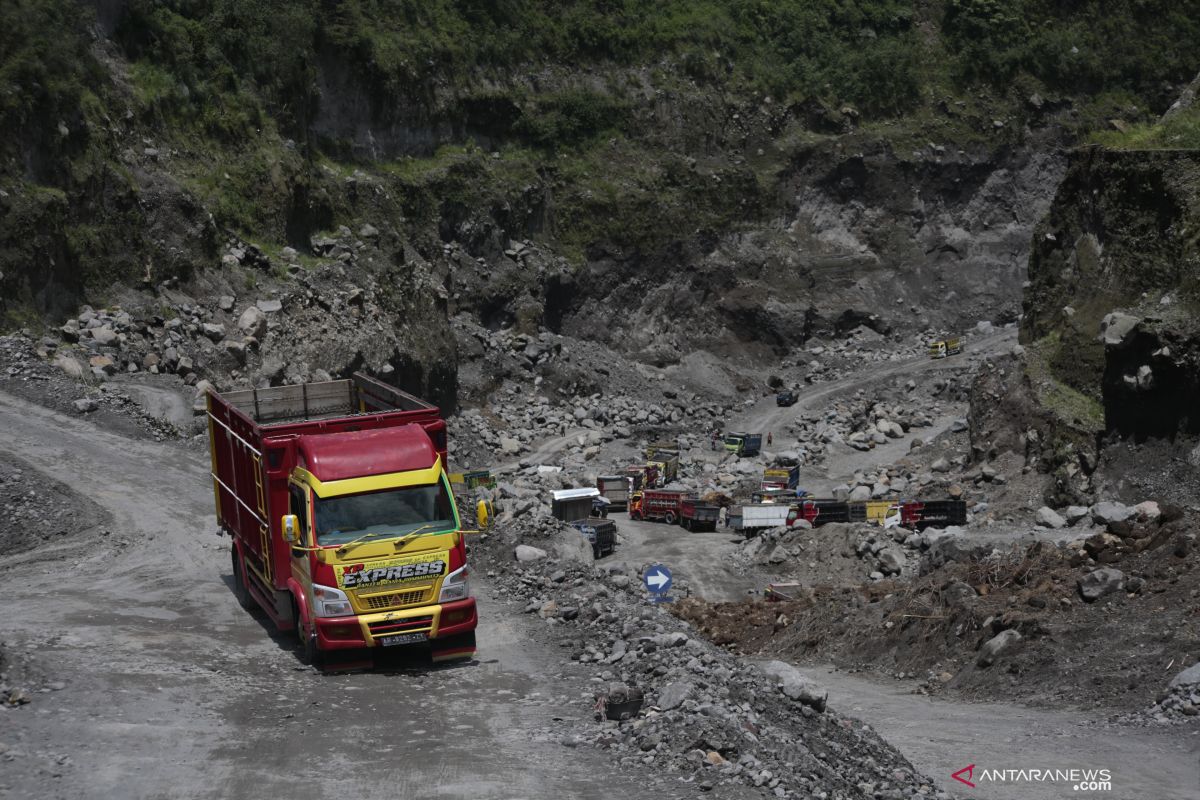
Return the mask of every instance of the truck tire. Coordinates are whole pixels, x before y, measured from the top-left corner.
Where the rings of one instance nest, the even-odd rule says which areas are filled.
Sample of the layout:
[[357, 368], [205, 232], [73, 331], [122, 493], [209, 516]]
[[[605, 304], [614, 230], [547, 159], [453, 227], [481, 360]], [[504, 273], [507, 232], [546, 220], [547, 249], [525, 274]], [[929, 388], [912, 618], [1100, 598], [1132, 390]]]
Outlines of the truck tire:
[[681, 526], [689, 532], [693, 530], [693, 521], [690, 519], [684, 518], [686, 519], [681, 520]]
[[293, 598], [293, 614], [296, 621], [295, 629], [298, 639], [300, 660], [305, 664], [318, 667], [324, 662], [324, 652], [319, 648], [315, 629], [311, 634], [307, 631], [298, 607]]
[[676, 517], [673, 512], [667, 511], [663, 518], [664, 522], [669, 525], [674, 525], [676, 522]]
[[641, 512], [634, 511], [630, 513], [630, 520], [640, 521], [642, 518]]
[[239, 556], [236, 546], [231, 546], [231, 559], [233, 578], [233, 593], [239, 605], [244, 610], [251, 611], [255, 605], [246, 584], [243, 560]]

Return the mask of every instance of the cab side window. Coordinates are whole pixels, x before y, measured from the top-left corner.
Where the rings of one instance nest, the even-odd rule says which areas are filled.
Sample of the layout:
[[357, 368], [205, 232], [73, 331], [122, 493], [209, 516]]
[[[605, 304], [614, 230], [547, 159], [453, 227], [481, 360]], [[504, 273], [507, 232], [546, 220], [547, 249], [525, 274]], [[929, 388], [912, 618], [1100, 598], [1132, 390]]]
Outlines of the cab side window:
[[301, 534], [307, 541], [308, 529], [307, 509], [304, 490], [298, 486], [290, 485], [289, 490], [290, 501], [289, 504], [289, 513], [298, 517]]

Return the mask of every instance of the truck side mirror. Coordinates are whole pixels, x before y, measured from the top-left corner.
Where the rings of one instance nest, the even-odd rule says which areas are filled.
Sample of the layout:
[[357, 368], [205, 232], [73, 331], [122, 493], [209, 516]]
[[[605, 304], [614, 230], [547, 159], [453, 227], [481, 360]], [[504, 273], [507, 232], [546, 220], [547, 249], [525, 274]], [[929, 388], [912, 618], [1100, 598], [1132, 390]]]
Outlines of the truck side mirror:
[[281, 524], [281, 528], [284, 540], [293, 545], [298, 543], [299, 539], [299, 521], [297, 516], [288, 514], [282, 517]]

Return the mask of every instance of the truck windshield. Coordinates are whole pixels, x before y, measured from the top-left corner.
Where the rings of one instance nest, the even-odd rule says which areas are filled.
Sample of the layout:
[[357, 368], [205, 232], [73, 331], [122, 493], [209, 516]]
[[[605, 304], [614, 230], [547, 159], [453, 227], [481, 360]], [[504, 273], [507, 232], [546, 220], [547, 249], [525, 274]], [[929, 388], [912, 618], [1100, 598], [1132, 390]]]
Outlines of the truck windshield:
[[363, 537], [376, 538], [398, 537], [422, 528], [431, 533], [454, 529], [455, 523], [450, 497], [443, 483], [431, 485], [395, 488], [360, 494], [326, 498], [315, 498], [314, 515], [317, 544], [321, 546], [340, 545]]

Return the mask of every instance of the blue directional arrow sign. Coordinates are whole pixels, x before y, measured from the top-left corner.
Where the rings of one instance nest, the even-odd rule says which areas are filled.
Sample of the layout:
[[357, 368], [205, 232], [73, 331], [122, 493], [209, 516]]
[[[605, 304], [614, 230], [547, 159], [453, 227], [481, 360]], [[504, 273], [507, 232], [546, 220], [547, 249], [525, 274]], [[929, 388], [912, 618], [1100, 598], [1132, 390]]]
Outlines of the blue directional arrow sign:
[[672, 578], [670, 570], [662, 564], [655, 564], [646, 570], [643, 575], [643, 580], [648, 591], [660, 598], [664, 597], [669, 590], [672, 584]]

